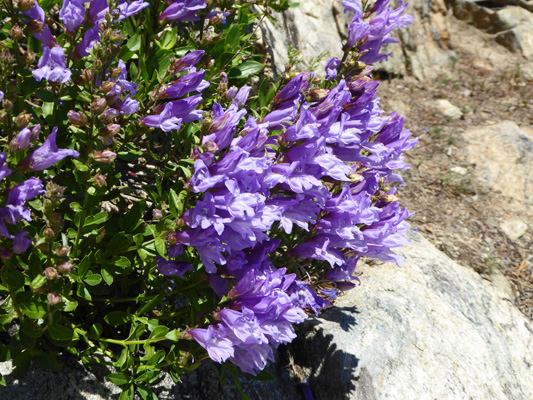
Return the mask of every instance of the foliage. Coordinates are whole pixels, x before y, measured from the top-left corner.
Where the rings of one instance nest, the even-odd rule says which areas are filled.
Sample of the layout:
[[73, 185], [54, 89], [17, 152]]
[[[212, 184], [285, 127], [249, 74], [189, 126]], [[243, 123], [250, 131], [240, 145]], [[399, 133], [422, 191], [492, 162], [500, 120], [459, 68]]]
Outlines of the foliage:
[[[401, 153], [415, 145], [398, 115], [383, 116], [376, 99], [377, 82], [371, 80], [372, 63], [386, 57], [379, 52], [380, 46], [391, 41], [390, 31], [410, 21], [399, 10], [389, 11], [386, 0], [370, 5], [345, 0], [345, 7], [354, 14], [343, 60], [330, 59], [325, 80], [312, 73], [286, 73], [277, 81], [265, 78], [252, 96], [246, 83], [263, 71], [262, 56], [254, 53], [255, 29], [264, 19], [291, 6], [289, 0], [217, 1], [190, 0], [160, 1], [2, 0], [0, 34], [0, 256], [2, 260], [0, 294], [0, 360], [12, 360], [16, 376], [26, 372], [34, 359], [47, 368], [60, 369], [57, 354], [68, 352], [87, 365], [98, 363], [115, 368], [107, 379], [123, 388], [121, 399], [133, 398], [135, 391], [144, 399], [156, 398], [150, 388], [165, 369], [177, 383], [180, 375], [197, 367], [206, 357], [225, 365], [234, 377], [235, 366], [264, 380], [262, 371], [274, 348], [295, 338], [294, 325], [331, 304], [340, 292], [353, 287], [355, 265], [361, 256], [400, 262], [390, 248], [401, 245], [408, 212], [399, 206], [394, 185], [402, 179], [394, 170], [407, 168]], [[377, 16], [373, 25], [362, 16]]]

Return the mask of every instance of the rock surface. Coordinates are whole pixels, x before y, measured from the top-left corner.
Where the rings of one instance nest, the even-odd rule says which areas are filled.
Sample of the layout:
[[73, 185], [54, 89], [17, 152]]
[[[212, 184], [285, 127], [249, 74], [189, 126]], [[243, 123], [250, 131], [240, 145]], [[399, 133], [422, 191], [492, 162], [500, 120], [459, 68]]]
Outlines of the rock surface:
[[466, 148], [470, 162], [477, 164], [474, 172], [479, 181], [494, 189], [502, 192], [504, 196], [525, 210], [530, 209], [533, 204], [533, 176], [530, 169], [533, 164], [533, 136], [521, 129], [513, 121], [505, 121], [497, 124], [473, 128], [466, 131], [463, 136], [468, 143]]
[[460, 109], [456, 106], [452, 104], [449, 100], [445, 99], [436, 99], [434, 105], [435, 111], [445, 117], [453, 119], [460, 119], [463, 115]]
[[325, 312], [321, 318], [308, 321], [300, 330], [299, 338], [292, 347], [295, 368], [302, 378], [308, 377], [315, 399], [363, 399], [367, 400], [388, 399], [502, 399], [525, 400], [533, 398], [533, 326], [514, 306], [508, 295], [496, 285], [483, 279], [470, 269], [460, 266], [439, 251], [419, 234], [411, 232], [409, 236], [413, 243], [398, 251], [406, 257], [406, 262], [401, 268], [390, 264], [362, 267], [362, 286], [347, 293], [339, 301], [336, 307]]

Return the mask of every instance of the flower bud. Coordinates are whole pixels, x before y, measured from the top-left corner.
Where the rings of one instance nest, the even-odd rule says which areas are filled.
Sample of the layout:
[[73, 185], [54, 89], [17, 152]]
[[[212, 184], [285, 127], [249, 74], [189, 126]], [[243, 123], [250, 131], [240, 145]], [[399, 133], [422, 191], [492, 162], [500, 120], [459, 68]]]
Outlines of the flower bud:
[[31, 132], [30, 141], [32, 142], [36, 140], [39, 136], [41, 131], [41, 126], [40, 124], [36, 124], [36, 125], [30, 128], [29, 128]]
[[[170, 233], [167, 237], [167, 241], [169, 245], [173, 245], [177, 243], [178, 243], [178, 238], [176, 233], [174, 232], [172, 233]], [[177, 223], [177, 220], [176, 221]]]
[[100, 91], [105, 94], [109, 93], [115, 87], [116, 83], [112, 81], [107, 81], [103, 83], [100, 88]]
[[398, 197], [392, 194], [384, 194], [379, 196], [379, 200], [385, 202], [385, 203], [389, 203], [398, 201]]
[[53, 239], [55, 237], [55, 233], [54, 230], [48, 227], [46, 228], [45, 228], [43, 232], [43, 236], [47, 239]]
[[18, 26], [20, 25], [16, 24], [11, 28], [10, 33], [11, 37], [16, 40], [17, 40], [23, 37], [23, 30]]
[[35, 4], [35, 0], [21, 0], [18, 5], [19, 11], [23, 12], [28, 11], [32, 8], [33, 8]]
[[[53, 254], [58, 257], [63, 257], [67, 256], [70, 250], [71, 249], [67, 246], [61, 246], [54, 249]], [[60, 268], [58, 266], [58, 269], [62, 272]]]
[[27, 113], [23, 112], [22, 113], [18, 115], [15, 119], [15, 124], [18, 128], [22, 128], [26, 127], [29, 123], [31, 119], [31, 115]]
[[26, 51], [22, 54], [22, 58], [25, 64], [30, 65], [34, 63], [36, 57], [36, 53], [35, 53], [31, 51]]
[[47, 296], [48, 303], [51, 307], [52, 306], [56, 304], [61, 303], [61, 298], [58, 294], [54, 292], [50, 292]]
[[309, 90], [309, 94], [307, 98], [308, 101], [313, 102], [319, 101], [323, 99], [328, 96], [329, 91], [325, 89], [316, 88]]
[[212, 28], [208, 28], [204, 33], [203, 37], [202, 37], [200, 42], [202, 46], [208, 46], [208, 45], [216, 42], [216, 41], [220, 38], [215, 35], [213, 30]]
[[61, 278], [60, 277], [60, 276], [55, 268], [51, 267], [49, 267], [45, 269], [44, 273], [45, 277], [49, 280], [53, 280]]
[[208, 152], [215, 153], [219, 150], [218, 146], [215, 142], [211, 141], [207, 141], [202, 147]]
[[153, 212], [153, 219], [158, 220], [160, 220], [163, 216], [161, 210], [157, 209], [154, 209]]
[[120, 42], [123, 38], [123, 36], [120, 30], [113, 30], [110, 36], [110, 40], [112, 43], [116, 43]]
[[99, 232], [95, 239], [97, 243], [99, 243], [104, 239], [106, 234], [106, 229], [104, 225], [103, 227], [99, 228]]
[[238, 91], [237, 87], [233, 86], [226, 91], [225, 97], [227, 100], [231, 100], [235, 97], [238, 92]]
[[43, 29], [44, 25], [43, 22], [37, 19], [34, 19], [27, 24], [27, 28], [29, 33], [34, 34], [40, 33]]
[[13, 104], [10, 100], [6, 99], [4, 99], [2, 103], [4, 110], [9, 111], [13, 108]]
[[116, 134], [120, 132], [121, 126], [118, 124], [110, 124], [100, 129], [100, 134], [105, 137], [112, 137], [116, 135]]
[[64, 274], [68, 273], [72, 271], [74, 267], [74, 265], [67, 261], [68, 262], [64, 262], [57, 265], [57, 269], [60, 273]]
[[109, 75], [112, 78], [118, 78], [123, 72], [123, 70], [122, 69], [117, 67], [112, 69]]
[[215, 60], [213, 58], [209, 58], [205, 63], [207, 69], [211, 69], [215, 64]]
[[107, 124], [111, 123], [114, 119], [120, 115], [119, 111], [113, 108], [108, 107], [99, 117], [100, 121], [105, 124]]
[[355, 173], [350, 173], [348, 176], [351, 182], [355, 183], [361, 181], [363, 179], [362, 175]]
[[94, 151], [91, 156], [98, 162], [106, 163], [110, 163], [114, 161], [116, 158], [116, 153], [113, 152], [108, 150], [103, 150], [105, 151]]
[[67, 112], [67, 116], [68, 120], [74, 125], [78, 127], [81, 127], [86, 125], [87, 121], [87, 117], [82, 113], [77, 111], [71, 110]]
[[105, 174], [97, 173], [93, 178], [93, 183], [98, 187], [103, 187], [107, 186], [107, 184], [106, 180], [107, 174]]
[[92, 70], [88, 69], [83, 69], [80, 78], [80, 84], [83, 85], [88, 85], [92, 83], [94, 78], [94, 74]]
[[90, 107], [91, 111], [96, 113], [100, 113], [104, 111], [106, 106], [106, 100], [103, 98], [98, 98], [91, 103]]
[[216, 25], [220, 24], [223, 20], [224, 18], [224, 14], [221, 12], [217, 12], [214, 16], [210, 18], [210, 22], [212, 25]]

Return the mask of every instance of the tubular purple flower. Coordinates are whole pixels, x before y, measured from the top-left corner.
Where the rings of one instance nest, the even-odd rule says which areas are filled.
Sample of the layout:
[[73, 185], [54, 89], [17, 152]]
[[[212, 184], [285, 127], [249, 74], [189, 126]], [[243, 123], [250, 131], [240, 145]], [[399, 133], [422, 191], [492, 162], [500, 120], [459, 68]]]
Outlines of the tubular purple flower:
[[38, 32], [33, 34], [34, 37], [46, 46], [50, 48], [58, 44], [55, 39], [52, 35], [50, 30], [46, 24], [45, 19], [45, 14], [43, 9], [39, 5], [37, 1], [35, 1], [34, 5], [29, 11], [24, 11], [21, 13], [32, 19], [29, 20], [22, 18], [25, 23], [30, 23], [31, 20], [40, 22], [42, 25], [42, 29]]
[[[85, 32], [83, 39], [76, 48], [73, 55], [75, 59], [80, 59], [88, 55], [90, 50], [92, 49], [94, 45], [100, 42], [100, 28], [98, 22]], [[94, 4], [95, 0], [94, 2], [90, 4]]]
[[326, 68], [326, 80], [332, 80], [336, 78], [337, 76], [337, 70], [340, 64], [340, 60], [336, 58], [331, 58], [326, 65], [325, 70]]
[[22, 254], [28, 249], [32, 242], [32, 240], [27, 238], [28, 232], [24, 231], [23, 231], [18, 234], [15, 237], [13, 241], [13, 245], [12, 249], [15, 254]]
[[160, 22], [163, 23], [167, 21], [195, 21], [200, 19], [196, 14], [197, 11], [205, 8], [207, 3], [203, 0], [174, 0], [174, 2], [167, 7], [161, 15], [159, 19]]
[[173, 106], [171, 102], [165, 104], [164, 110], [160, 114], [156, 115], [151, 115], [146, 117], [142, 120], [145, 125], [150, 127], [159, 128], [165, 132], [169, 132], [173, 130], [180, 130], [182, 120], [178, 118], [172, 116], [172, 112]]
[[209, 357], [216, 362], [221, 363], [234, 355], [234, 350], [232, 342], [226, 337], [226, 329], [220, 323], [215, 325], [211, 325], [206, 329], [197, 328], [189, 331], [187, 333], [200, 344], [203, 348], [207, 350]]
[[158, 270], [162, 275], [167, 276], [178, 276], [184, 279], [184, 274], [189, 271], [193, 271], [194, 267], [190, 263], [173, 261], [169, 260], [165, 260], [165, 259], [159, 256], [155, 258]]
[[189, 69], [198, 63], [205, 52], [204, 50], [196, 50], [192, 51], [178, 60], [174, 64], [175, 72], [178, 73]]
[[71, 156], [75, 158], [79, 158], [79, 154], [76, 150], [64, 149], [58, 149], [56, 142], [56, 137], [58, 128], [54, 127], [51, 133], [47, 138], [41, 147], [37, 149], [30, 155], [19, 162], [18, 167], [22, 172], [33, 171], [41, 171], [51, 167], [58, 162], [66, 157]]
[[51, 49], [43, 45], [42, 48], [43, 54], [38, 63], [38, 69], [32, 71], [32, 75], [37, 81], [41, 81], [43, 78], [51, 82], [57, 82], [66, 83], [69, 79], [71, 75], [71, 71], [66, 66], [65, 55], [62, 47], [55, 46]]
[[5, 165], [5, 162], [7, 158], [7, 154], [5, 152], [1, 152], [0, 155], [0, 180], [1, 180], [10, 175], [11, 175], [12, 171]]
[[38, 195], [44, 193], [43, 185], [40, 179], [33, 177], [12, 188], [9, 192], [5, 207], [0, 209], [0, 216], [4, 218], [9, 224], [14, 225], [18, 223], [22, 219], [29, 221], [31, 221], [31, 212], [24, 204], [27, 200], [31, 200]]
[[9, 145], [10, 150], [13, 152], [29, 149], [30, 143], [32, 136], [32, 131], [28, 128], [24, 128], [13, 138]]
[[85, 8], [81, 0], [65, 0], [61, 9], [59, 13], [60, 18], [63, 22], [65, 29], [68, 33], [73, 33], [77, 28], [83, 24], [85, 15]]
[[142, 0], [135, 0], [129, 3], [122, 0], [118, 2], [117, 7], [119, 14], [117, 21], [121, 21], [141, 11], [150, 5], [149, 3]]

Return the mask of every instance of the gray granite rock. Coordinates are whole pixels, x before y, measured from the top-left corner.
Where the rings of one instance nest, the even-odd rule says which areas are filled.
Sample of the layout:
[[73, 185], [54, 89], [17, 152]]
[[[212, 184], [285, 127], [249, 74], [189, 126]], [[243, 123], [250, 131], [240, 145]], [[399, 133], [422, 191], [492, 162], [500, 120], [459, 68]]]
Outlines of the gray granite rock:
[[410, 233], [411, 244], [399, 251], [406, 257], [406, 263], [401, 267], [389, 264], [361, 267], [362, 286], [349, 292], [337, 302], [337, 306], [324, 313], [320, 319], [313, 318], [300, 328], [299, 337], [291, 347], [294, 359], [294, 369], [301, 379], [308, 378], [315, 398], [333, 400], [428, 399], [499, 399], [528, 400], [533, 399], [533, 326], [512, 303], [507, 293], [494, 284], [482, 278], [470, 269], [460, 266], [438, 250], [418, 233]]

